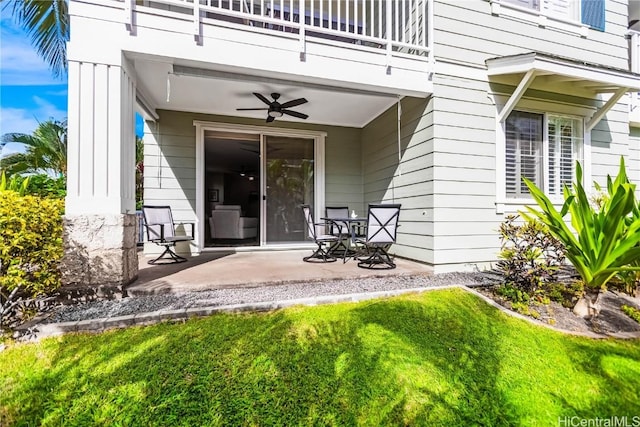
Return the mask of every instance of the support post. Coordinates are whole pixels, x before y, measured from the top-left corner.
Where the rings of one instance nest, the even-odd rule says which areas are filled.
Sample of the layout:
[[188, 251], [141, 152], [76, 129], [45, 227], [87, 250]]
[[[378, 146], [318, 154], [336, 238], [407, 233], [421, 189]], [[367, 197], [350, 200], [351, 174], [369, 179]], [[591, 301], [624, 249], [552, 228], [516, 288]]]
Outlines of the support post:
[[97, 288], [104, 286], [121, 286], [129, 283], [137, 277], [138, 269], [136, 240], [135, 191], [135, 113], [136, 85], [133, 70], [121, 54], [119, 63], [105, 64], [79, 60], [73, 57], [69, 58], [68, 159], [68, 173], [65, 218], [65, 255], [63, 261], [63, 282], [65, 286]]

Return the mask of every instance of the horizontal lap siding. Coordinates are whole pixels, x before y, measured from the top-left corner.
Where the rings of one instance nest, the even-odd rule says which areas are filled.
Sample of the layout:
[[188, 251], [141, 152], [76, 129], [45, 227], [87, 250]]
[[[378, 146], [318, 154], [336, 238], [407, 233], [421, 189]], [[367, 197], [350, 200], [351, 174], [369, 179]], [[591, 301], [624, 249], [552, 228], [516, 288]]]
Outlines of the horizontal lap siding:
[[364, 206], [361, 161], [361, 130], [352, 128], [322, 127], [327, 133], [325, 144], [325, 206], [348, 206], [351, 210], [355, 210], [358, 214], [363, 215], [365, 210]]
[[[168, 204], [172, 206], [175, 219], [182, 221], [194, 221], [196, 216], [195, 128], [193, 124], [194, 120], [264, 126], [264, 121], [258, 120], [160, 110], [160, 120], [155, 124], [151, 124], [151, 132], [144, 137], [145, 148], [144, 199], [146, 204], [161, 205]], [[346, 205], [364, 215], [361, 151], [361, 129], [300, 123], [278, 122], [277, 127], [326, 132], [325, 147], [325, 202], [327, 206], [338, 205]]]
[[606, 32], [590, 30], [586, 38], [554, 28], [552, 21], [545, 27], [539, 27], [535, 17], [523, 14], [523, 19], [509, 17], [504, 13], [498, 16], [492, 15], [489, 1], [466, 0], [436, 1], [434, 8], [434, 39], [436, 44], [434, 51], [437, 59], [444, 59], [476, 65], [483, 64], [487, 58], [517, 54], [532, 51], [539, 51], [619, 68], [626, 69], [628, 59], [624, 35], [626, 31], [626, 2], [606, 1]]
[[171, 112], [161, 110], [159, 122], [148, 124], [151, 133], [145, 134], [144, 141], [145, 149], [144, 164], [144, 203], [150, 205], [171, 205], [174, 220], [194, 222], [196, 220], [195, 177], [195, 127], [180, 115], [176, 116]]
[[592, 138], [592, 180], [605, 185], [607, 175], [616, 176], [619, 168], [620, 156], [624, 156], [628, 171], [632, 177], [637, 175], [638, 168], [637, 160], [634, 164], [633, 159], [637, 159], [637, 151], [633, 149], [633, 144], [629, 137], [628, 110], [627, 105], [618, 103], [607, 115], [607, 119], [600, 122], [593, 130], [591, 134]]
[[[490, 58], [536, 51], [626, 69], [628, 57], [624, 35], [626, 31], [626, 2], [606, 1], [606, 32], [590, 30], [587, 38], [554, 27], [552, 22], [545, 28], [538, 26], [536, 18], [491, 15], [489, 1], [436, 0], [434, 7], [434, 50], [438, 72], [434, 77], [432, 141], [433, 149], [429, 156], [432, 166], [430, 173], [433, 179], [429, 194], [434, 206], [427, 211], [433, 245], [431, 249], [436, 272], [471, 269], [474, 265], [488, 266], [496, 260], [500, 245], [497, 231], [505, 216], [496, 211], [496, 108], [490, 95], [496, 92], [510, 94], [515, 88], [487, 82], [485, 61]], [[595, 178], [606, 176], [622, 154], [637, 158], [637, 151], [628, 146], [628, 127], [623, 104], [618, 104], [592, 132], [592, 168]], [[568, 95], [554, 94], [532, 89], [526, 92], [527, 97], [565, 105], [593, 105], [594, 101]]]
[[433, 264], [433, 185], [433, 121], [432, 101], [428, 99], [404, 98], [402, 102], [401, 129], [401, 162], [398, 164], [397, 107], [393, 107], [367, 125], [362, 132], [362, 160], [365, 203], [402, 203], [397, 241], [391, 250], [399, 256]]
[[435, 155], [434, 220], [435, 224], [434, 257], [437, 266], [436, 271], [443, 271], [443, 265], [452, 264], [458, 265], [447, 269], [466, 269], [464, 265], [490, 262], [496, 259], [498, 241], [496, 232], [503, 217], [496, 214], [495, 159], [496, 152], [495, 141], [495, 108], [488, 96], [489, 84], [485, 81], [459, 78], [464, 75], [463, 67], [454, 67], [460, 69], [460, 75], [437, 75], [435, 81], [436, 90], [434, 122], [436, 138], [435, 143]]

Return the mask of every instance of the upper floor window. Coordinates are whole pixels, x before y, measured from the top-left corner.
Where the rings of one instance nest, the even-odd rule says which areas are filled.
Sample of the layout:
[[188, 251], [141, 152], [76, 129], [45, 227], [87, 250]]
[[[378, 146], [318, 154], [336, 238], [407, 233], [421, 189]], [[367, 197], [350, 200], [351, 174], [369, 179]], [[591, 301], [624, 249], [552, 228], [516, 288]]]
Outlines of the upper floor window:
[[529, 198], [529, 191], [521, 177], [525, 177], [533, 182], [549, 196], [561, 196], [564, 185], [571, 185], [575, 177], [575, 161], [582, 161], [583, 133], [583, 124], [581, 119], [557, 115], [534, 113], [519, 111], [514, 111], [507, 117], [505, 130], [506, 142], [505, 162], [506, 170], [505, 180], [506, 188], [505, 194], [509, 198]]
[[528, 9], [543, 16], [562, 21], [580, 23], [603, 32], [605, 28], [605, 0], [489, 0], [492, 2], [498, 2], [506, 6], [511, 5], [516, 6], [516, 8]]
[[580, 2], [573, 0], [503, 0], [504, 2], [531, 9], [543, 12], [550, 17], [579, 21], [580, 19]]

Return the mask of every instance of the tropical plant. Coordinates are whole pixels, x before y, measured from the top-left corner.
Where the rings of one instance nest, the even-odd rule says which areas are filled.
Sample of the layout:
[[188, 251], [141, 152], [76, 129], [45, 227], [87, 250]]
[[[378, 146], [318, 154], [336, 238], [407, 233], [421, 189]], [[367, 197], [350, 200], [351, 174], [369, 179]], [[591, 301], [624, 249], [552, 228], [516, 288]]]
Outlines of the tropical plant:
[[3, 170], [0, 174], [0, 192], [9, 191], [15, 192], [22, 196], [28, 193], [27, 188], [29, 183], [29, 178], [28, 177], [21, 179], [17, 176], [12, 176], [9, 180]]
[[4, 134], [1, 139], [3, 143], [18, 143], [26, 146], [26, 153], [14, 153], [0, 159], [0, 170], [5, 170], [8, 176], [16, 174], [29, 173], [43, 173], [52, 172], [59, 176], [66, 176], [67, 164], [67, 125], [66, 121], [50, 120], [40, 123], [32, 135], [17, 133]]
[[37, 52], [49, 66], [55, 78], [66, 76], [67, 68], [66, 43], [69, 37], [69, 25], [68, 0], [1, 0], [2, 10], [10, 10], [11, 15], [30, 37], [31, 43]]
[[[625, 169], [624, 159], [621, 158], [618, 175], [614, 181], [609, 175], [607, 182], [607, 197], [603, 198], [600, 209], [594, 208], [588, 198], [582, 183], [582, 169], [580, 163], [576, 163], [576, 179], [572, 189], [564, 187], [564, 202], [560, 211], [556, 210], [553, 204], [535, 184], [527, 179], [523, 178], [540, 210], [527, 206], [528, 214], [523, 213], [524, 217], [529, 220], [536, 218], [548, 226], [552, 234], [564, 244], [567, 258], [573, 264], [584, 283], [586, 289], [596, 293], [596, 300], [600, 290], [604, 289], [608, 282], [618, 274], [627, 271], [640, 271], [636, 263], [640, 260], [640, 216], [633, 215], [634, 210], [638, 209], [635, 193], [635, 185], [629, 182]], [[571, 229], [565, 222], [564, 218], [568, 212], [571, 217]]]

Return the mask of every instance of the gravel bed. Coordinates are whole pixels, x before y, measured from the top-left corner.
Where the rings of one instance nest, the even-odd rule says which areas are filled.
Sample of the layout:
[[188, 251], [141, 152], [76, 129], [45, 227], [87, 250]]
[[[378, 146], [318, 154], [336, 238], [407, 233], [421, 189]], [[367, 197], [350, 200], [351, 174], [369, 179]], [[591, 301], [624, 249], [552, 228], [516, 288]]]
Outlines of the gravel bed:
[[391, 290], [434, 287], [450, 285], [483, 286], [495, 283], [496, 277], [489, 273], [475, 273], [450, 273], [427, 276], [390, 276], [374, 278], [339, 280], [312, 283], [304, 282], [259, 286], [247, 288], [236, 288], [189, 292], [182, 292], [130, 297], [108, 301], [95, 301], [73, 305], [63, 305], [55, 307], [44, 322], [52, 323], [122, 316], [147, 312], [188, 308], [207, 307], [235, 304], [288, 300], [318, 296], [347, 294]]

